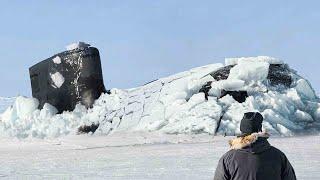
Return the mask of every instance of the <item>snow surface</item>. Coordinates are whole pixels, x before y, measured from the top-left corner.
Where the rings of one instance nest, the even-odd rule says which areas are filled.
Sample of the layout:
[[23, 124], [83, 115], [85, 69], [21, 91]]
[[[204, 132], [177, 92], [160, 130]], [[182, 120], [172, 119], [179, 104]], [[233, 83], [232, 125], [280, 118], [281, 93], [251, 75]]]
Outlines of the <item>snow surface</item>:
[[[218, 63], [196, 68], [154, 81], [143, 86], [131, 89], [112, 89], [110, 94], [104, 94], [97, 100], [92, 108], [87, 110], [83, 105], [77, 105], [74, 111], [55, 114], [54, 108], [39, 109], [29, 108], [36, 106], [19, 105], [25, 101], [16, 102], [16, 106], [24, 108], [30, 113], [26, 116], [15, 115], [14, 108], [9, 109], [0, 116], [0, 135], [5, 136], [11, 136], [21, 138], [31, 137], [44, 138], [56, 137], [69, 134], [76, 134], [78, 127], [85, 125], [99, 124], [96, 134], [108, 135], [118, 132], [153, 131], [170, 134], [214, 134], [220, 117], [222, 117], [218, 134], [234, 135], [240, 133], [239, 124], [244, 113], [248, 111], [258, 111], [262, 113], [265, 119], [263, 125], [264, 129], [275, 135], [291, 136], [302, 133], [313, 133], [319, 131], [320, 118], [320, 102], [308, 81], [297, 75], [295, 71], [291, 70], [293, 81], [292, 86], [288, 88], [280, 87], [271, 87], [266, 79], [269, 63], [279, 62], [273, 58], [257, 57], [255, 62], [253, 58], [243, 60], [237, 59], [237, 65], [232, 68], [228, 80], [217, 81], [209, 74], [216, 71], [225, 65]], [[222, 89], [231, 90], [248, 90], [249, 97], [241, 104], [228, 95], [218, 100], [218, 98]], [[203, 93], [198, 90], [209, 81], [213, 81], [207, 101]]]
[[64, 81], [65, 83], [65, 78], [63, 76], [60, 72], [56, 72], [52, 74], [50, 74], [51, 79], [53, 83], [52, 85], [54, 86], [52, 87], [59, 88], [63, 85]]
[[78, 49], [85, 48], [90, 46], [91, 45], [84, 42], [75, 42], [77, 43], [73, 43], [67, 46], [66, 47], [66, 48], [68, 51]]
[[225, 60], [225, 64], [228, 65], [234, 65], [238, 64], [242, 62], [265, 62], [269, 64], [281, 64], [285, 63], [283, 61], [272, 57], [264, 56], [259, 56], [257, 57], [249, 57], [233, 58], [226, 58]]
[[[156, 133], [143, 133], [120, 133], [107, 136], [92, 136], [88, 135], [68, 136], [50, 140], [30, 139], [19, 140], [10, 138], [10, 139], [0, 138], [0, 157], [0, 177], [6, 179], [107, 179], [112, 180], [131, 179], [140, 180], [159, 179], [174, 180], [178, 179], [191, 180], [204, 180], [213, 179], [215, 169], [220, 158], [229, 149], [227, 140], [234, 137], [224, 137], [218, 136], [214, 137], [206, 135], [168, 135]], [[275, 138], [271, 137], [269, 141], [272, 145], [278, 148], [285, 153], [295, 170], [298, 179], [303, 180], [320, 179], [320, 135], [315, 136], [310, 136], [287, 138]]]

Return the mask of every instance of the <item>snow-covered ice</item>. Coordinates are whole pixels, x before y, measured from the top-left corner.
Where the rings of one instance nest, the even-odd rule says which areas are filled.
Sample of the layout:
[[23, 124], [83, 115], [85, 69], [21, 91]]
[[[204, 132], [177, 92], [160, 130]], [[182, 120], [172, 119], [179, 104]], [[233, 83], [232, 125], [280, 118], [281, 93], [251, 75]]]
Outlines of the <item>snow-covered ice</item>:
[[[68, 136], [51, 140], [25, 139], [23, 141], [15, 139], [0, 139], [1, 146], [0, 147], [0, 177], [7, 179], [107, 179], [111, 180], [130, 179], [140, 180], [159, 179], [174, 180], [178, 179], [203, 180], [213, 179], [215, 169], [217, 165], [219, 158], [229, 149], [227, 140], [234, 137], [225, 137], [219, 136], [213, 137], [202, 135], [167, 135], [155, 133], [150, 134], [145, 133], [123, 133], [106, 136], [90, 136], [85, 135], [73, 136]], [[272, 145], [278, 148], [284, 152], [290, 161], [294, 168], [298, 179], [303, 180], [320, 179], [320, 135], [316, 136], [309, 136], [285, 138], [276, 138], [272, 137], [268, 140]]]
[[[74, 111], [57, 114], [54, 108], [35, 109], [27, 116], [20, 117], [13, 114], [9, 108], [8, 112], [0, 116], [0, 135], [5, 136], [10, 136], [22, 138], [30, 137], [47, 138], [77, 133], [77, 129], [81, 126], [95, 124], [100, 124], [95, 134], [108, 135], [118, 132], [153, 131], [170, 134], [214, 134], [221, 117], [218, 134], [234, 135], [240, 133], [239, 124], [244, 113], [248, 111], [258, 111], [262, 113], [265, 119], [263, 127], [273, 135], [292, 136], [292, 135], [318, 132], [320, 125], [320, 101], [308, 81], [300, 76], [290, 68], [288, 72], [293, 81], [289, 87], [281, 86], [271, 86], [267, 78], [270, 65], [284, 63], [271, 57], [251, 57], [226, 60], [230, 65], [231, 61], [235, 66], [231, 68], [229, 78], [219, 81], [215, 80], [211, 74], [224, 67], [224, 64], [212, 64], [196, 68], [157, 80], [140, 87], [129, 89], [111, 89], [111, 94], [102, 94], [90, 110], [79, 104]], [[242, 104], [229, 95], [219, 98], [222, 89], [227, 90], [238, 90], [247, 91], [249, 97]], [[207, 101], [204, 93], [199, 91], [203, 85], [212, 81]], [[63, 84], [57, 82], [56, 87]], [[20, 106], [18, 101], [15, 106]]]
[[239, 63], [240, 62], [265, 62], [269, 64], [283, 64], [284, 62], [282, 60], [275, 58], [267, 56], [259, 56], [257, 57], [249, 57], [233, 58], [226, 58], [225, 60], [225, 64], [228, 65], [235, 65]]
[[268, 75], [269, 67], [270, 64], [266, 62], [262, 62], [256, 61], [258, 62], [252, 61], [241, 61], [231, 69], [228, 79], [232, 80], [235, 79], [246, 81], [262, 81], [266, 79]]
[[53, 83], [52, 85], [54, 86], [52, 87], [59, 88], [63, 85], [64, 81], [65, 83], [65, 78], [63, 76], [60, 72], [56, 72], [52, 74], [50, 74], [51, 79]]
[[90, 46], [91, 45], [84, 42], [75, 42], [77, 43], [73, 43], [67, 46], [66, 47], [66, 48], [68, 51], [80, 48], [85, 48]]

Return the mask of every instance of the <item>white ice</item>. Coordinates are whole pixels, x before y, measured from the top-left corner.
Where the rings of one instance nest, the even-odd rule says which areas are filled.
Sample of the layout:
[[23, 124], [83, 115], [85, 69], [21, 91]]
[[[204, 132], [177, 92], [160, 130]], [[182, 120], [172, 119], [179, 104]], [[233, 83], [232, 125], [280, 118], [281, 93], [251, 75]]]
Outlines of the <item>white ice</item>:
[[56, 64], [61, 64], [61, 58], [58, 56], [57, 56], [51, 60]]
[[67, 46], [66, 47], [66, 48], [68, 51], [81, 48], [85, 48], [90, 46], [91, 45], [84, 42], [76, 42], [71, 44]]
[[281, 64], [285, 63], [283, 61], [276, 58], [271, 57], [267, 56], [260, 56], [256, 57], [248, 57], [232, 58], [225, 58], [225, 65], [235, 65], [239, 63], [240, 62], [265, 62], [271, 64]]
[[65, 78], [63, 76], [60, 72], [56, 72], [52, 74], [50, 74], [51, 79], [53, 83], [53, 87], [58, 88], [60, 88], [63, 84], [65, 82]]
[[229, 75], [228, 80], [242, 80], [247, 82], [254, 81], [263, 81], [267, 79], [269, 68], [269, 63], [265, 62], [253, 61], [239, 61], [237, 65], [236, 65], [230, 70], [230, 74]]

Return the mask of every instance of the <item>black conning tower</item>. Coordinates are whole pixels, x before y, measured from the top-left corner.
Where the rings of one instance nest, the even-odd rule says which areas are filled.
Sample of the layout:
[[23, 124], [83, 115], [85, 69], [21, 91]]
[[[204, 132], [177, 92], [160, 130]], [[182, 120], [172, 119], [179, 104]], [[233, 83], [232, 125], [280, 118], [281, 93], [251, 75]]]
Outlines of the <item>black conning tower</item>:
[[[32, 89], [32, 96], [40, 101], [40, 109], [46, 102], [56, 107], [60, 113], [66, 110], [72, 111], [75, 108], [76, 104], [80, 102], [87, 107], [91, 107], [96, 99], [105, 91], [102, 72], [100, 57], [98, 49], [93, 47], [85, 47], [63, 52], [55, 55], [33, 66], [29, 69]], [[53, 75], [56, 75], [59, 74], [59, 86], [57, 86], [56, 80]]]

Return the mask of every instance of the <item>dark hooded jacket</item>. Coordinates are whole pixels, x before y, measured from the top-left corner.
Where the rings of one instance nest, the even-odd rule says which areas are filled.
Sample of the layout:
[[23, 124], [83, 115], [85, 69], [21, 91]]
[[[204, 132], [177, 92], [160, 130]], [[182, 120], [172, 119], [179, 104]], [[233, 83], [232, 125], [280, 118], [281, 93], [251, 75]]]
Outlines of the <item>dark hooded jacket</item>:
[[294, 170], [283, 152], [272, 146], [268, 143], [267, 138], [269, 137], [267, 133], [254, 133], [248, 136], [244, 137], [239, 137], [235, 139], [230, 141], [231, 150], [224, 155], [220, 160], [217, 168], [215, 173], [214, 180], [296, 180], [296, 178]]

